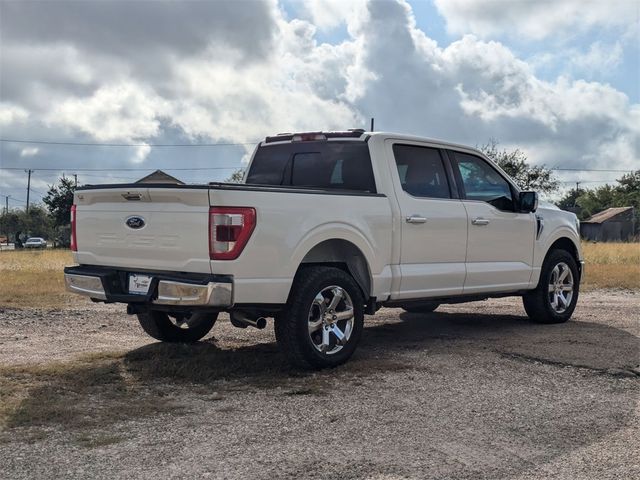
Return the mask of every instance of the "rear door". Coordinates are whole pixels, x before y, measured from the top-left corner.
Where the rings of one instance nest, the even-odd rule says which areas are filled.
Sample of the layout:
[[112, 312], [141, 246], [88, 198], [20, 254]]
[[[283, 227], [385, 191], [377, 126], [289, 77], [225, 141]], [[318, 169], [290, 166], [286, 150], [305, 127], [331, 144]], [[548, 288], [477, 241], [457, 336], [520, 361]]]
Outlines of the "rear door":
[[467, 231], [467, 218], [465, 209], [460, 200], [454, 197], [447, 173], [446, 159], [440, 149], [417, 142], [387, 140], [387, 156], [390, 160], [395, 192], [401, 214], [401, 241], [400, 262], [401, 278], [398, 299], [422, 298], [445, 295], [456, 295], [462, 293], [465, 275], [465, 262]]
[[464, 288], [464, 294], [488, 292], [511, 291], [528, 287], [532, 270], [533, 248], [535, 237], [536, 222], [534, 213], [520, 213], [516, 211], [515, 199], [516, 191], [510, 183], [497, 169], [484, 159], [478, 156], [461, 152], [449, 152], [453, 168], [468, 217], [468, 238], [466, 268], [467, 272]]
[[204, 273], [210, 273], [208, 234], [209, 191], [207, 187], [150, 187], [142, 186], [78, 190], [75, 197], [76, 209], [77, 259], [80, 264], [151, 270], [163, 270]]

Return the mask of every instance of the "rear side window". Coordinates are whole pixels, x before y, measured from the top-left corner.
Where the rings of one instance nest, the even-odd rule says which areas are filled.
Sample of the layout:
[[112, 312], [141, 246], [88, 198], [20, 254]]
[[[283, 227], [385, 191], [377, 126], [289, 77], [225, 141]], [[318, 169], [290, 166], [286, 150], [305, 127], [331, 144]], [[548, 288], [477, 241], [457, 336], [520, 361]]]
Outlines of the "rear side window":
[[438, 150], [433, 148], [408, 145], [394, 144], [393, 151], [402, 189], [414, 197], [443, 198], [450, 198], [450, 191], [442, 159]]
[[376, 189], [368, 146], [365, 142], [306, 142], [261, 146], [257, 151], [246, 179], [246, 184], [277, 185], [331, 189], [354, 190], [375, 193]]

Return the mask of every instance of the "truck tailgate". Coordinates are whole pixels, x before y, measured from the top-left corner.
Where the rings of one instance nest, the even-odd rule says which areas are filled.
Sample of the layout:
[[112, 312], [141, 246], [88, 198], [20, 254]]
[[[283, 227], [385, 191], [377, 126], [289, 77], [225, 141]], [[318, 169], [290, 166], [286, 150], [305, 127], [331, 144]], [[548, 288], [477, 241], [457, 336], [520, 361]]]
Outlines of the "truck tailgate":
[[122, 188], [84, 189], [76, 192], [76, 234], [78, 250], [76, 254], [76, 261], [81, 264], [152, 270], [166, 270], [187, 272], [210, 273], [208, 234], [209, 192], [207, 187], [157, 187], [147, 188], [143, 185], [139, 188], [127, 186]]

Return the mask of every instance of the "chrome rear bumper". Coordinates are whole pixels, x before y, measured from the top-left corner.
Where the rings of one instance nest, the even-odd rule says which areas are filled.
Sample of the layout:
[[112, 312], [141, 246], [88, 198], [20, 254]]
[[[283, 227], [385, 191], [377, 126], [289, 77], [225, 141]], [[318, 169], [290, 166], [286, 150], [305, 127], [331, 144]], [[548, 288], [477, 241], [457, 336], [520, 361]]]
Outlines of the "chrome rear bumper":
[[125, 283], [118, 281], [122, 277], [126, 278], [127, 273], [115, 270], [77, 267], [69, 267], [65, 269], [65, 284], [67, 291], [95, 299], [109, 302], [132, 303], [147, 303], [168, 306], [229, 307], [233, 305], [233, 284], [230, 278], [219, 279], [209, 278], [214, 276], [201, 275], [196, 278], [172, 278], [172, 273], [162, 273], [157, 275], [147, 272], [153, 278], [147, 294], [131, 294], [125, 291]]

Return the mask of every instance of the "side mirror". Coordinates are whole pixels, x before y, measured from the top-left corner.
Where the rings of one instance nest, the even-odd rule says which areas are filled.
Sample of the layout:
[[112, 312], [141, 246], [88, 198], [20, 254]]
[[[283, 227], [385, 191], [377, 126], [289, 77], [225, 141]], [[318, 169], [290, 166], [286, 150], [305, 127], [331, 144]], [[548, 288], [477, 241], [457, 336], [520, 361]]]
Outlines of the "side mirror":
[[520, 192], [519, 199], [519, 211], [522, 213], [531, 213], [536, 211], [538, 206], [538, 196], [537, 192], [531, 191]]

